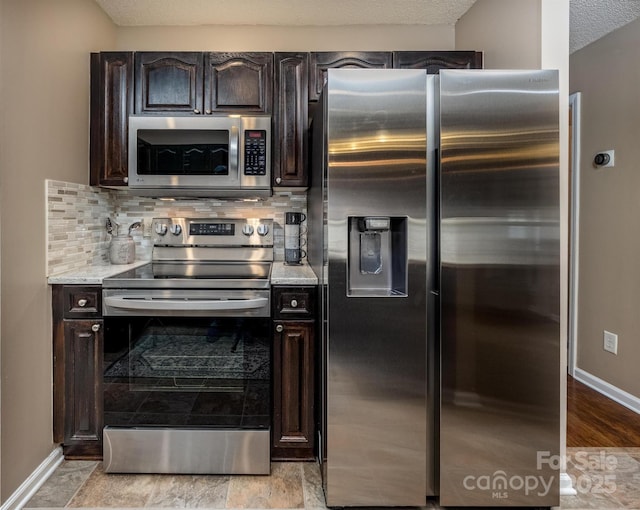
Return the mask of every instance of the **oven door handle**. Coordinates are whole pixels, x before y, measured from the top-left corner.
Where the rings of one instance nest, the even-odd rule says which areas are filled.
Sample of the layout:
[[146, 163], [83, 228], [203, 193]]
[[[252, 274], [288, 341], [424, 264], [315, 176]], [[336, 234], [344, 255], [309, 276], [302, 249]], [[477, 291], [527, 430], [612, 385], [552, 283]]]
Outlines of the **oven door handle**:
[[104, 298], [104, 303], [108, 306], [121, 309], [136, 310], [186, 311], [193, 310], [203, 311], [240, 310], [258, 309], [268, 305], [268, 298], [236, 299], [180, 299], [146, 298], [143, 296], [109, 296]]

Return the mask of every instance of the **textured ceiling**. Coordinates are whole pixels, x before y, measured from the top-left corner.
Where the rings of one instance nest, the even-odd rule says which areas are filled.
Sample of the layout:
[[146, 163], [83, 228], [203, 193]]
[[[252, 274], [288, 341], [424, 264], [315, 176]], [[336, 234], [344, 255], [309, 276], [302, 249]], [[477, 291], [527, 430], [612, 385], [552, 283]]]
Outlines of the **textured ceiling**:
[[413, 24], [438, 25], [453, 25], [477, 0], [177, 0], [95, 0], [118, 26], [152, 25], [291, 25], [295, 26], [312, 25]]
[[[118, 26], [166, 25], [291, 25], [295, 26], [316, 25], [379, 25], [384, 24], [453, 25], [477, 0], [95, 0]], [[640, 0], [570, 0], [570, 53], [574, 52], [616, 29], [640, 17]]]
[[640, 16], [640, 0], [570, 0], [570, 53], [578, 50], [620, 27], [634, 20]]

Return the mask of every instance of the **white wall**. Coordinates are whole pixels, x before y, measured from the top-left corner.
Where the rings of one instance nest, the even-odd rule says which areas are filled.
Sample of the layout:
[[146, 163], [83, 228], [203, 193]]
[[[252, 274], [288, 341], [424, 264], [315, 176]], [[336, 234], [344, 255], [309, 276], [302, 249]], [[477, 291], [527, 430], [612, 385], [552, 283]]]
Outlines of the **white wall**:
[[[460, 50], [472, 49], [484, 52], [484, 67], [488, 69], [539, 69], [541, 49], [541, 29], [543, 22], [541, 18], [541, 0], [478, 0], [456, 24], [455, 47]], [[556, 0], [561, 3], [566, 0]]]
[[93, 0], [2, 0], [2, 17], [0, 21], [0, 77], [1, 103], [0, 160], [1, 276], [1, 327], [0, 336], [1, 405], [0, 467], [1, 471], [0, 502], [4, 502], [52, 451], [52, 361], [50, 296], [45, 276], [46, 247], [45, 236], [45, 177], [82, 182], [88, 182], [89, 53], [115, 44], [115, 31], [112, 23]]
[[117, 50], [132, 50], [161, 51], [165, 50], [196, 51], [204, 50], [213, 51], [318, 51], [345, 50], [450, 50], [455, 48], [455, 31], [453, 26], [378, 26], [333, 26], [329, 27], [315, 26], [302, 27], [280, 26], [210, 26], [186, 27], [119, 27], [117, 38]]
[[[586, 372], [640, 399], [640, 380], [638, 373], [640, 354], [638, 304], [640, 300], [640, 202], [638, 195], [640, 188], [638, 125], [640, 118], [640, 98], [638, 91], [640, 60], [640, 20], [636, 20], [581, 49], [571, 55], [571, 92], [581, 92], [580, 222], [577, 366]], [[596, 153], [608, 149], [615, 149], [615, 168], [595, 169], [592, 161]], [[603, 351], [603, 330], [618, 334], [618, 356]]]

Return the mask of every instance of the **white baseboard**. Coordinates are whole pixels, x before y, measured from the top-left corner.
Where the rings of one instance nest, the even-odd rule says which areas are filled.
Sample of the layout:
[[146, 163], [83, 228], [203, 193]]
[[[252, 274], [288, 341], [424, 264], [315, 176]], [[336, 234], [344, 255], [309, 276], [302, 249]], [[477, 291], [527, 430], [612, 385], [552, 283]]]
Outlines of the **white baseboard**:
[[0, 508], [0, 510], [20, 510], [24, 506], [51, 475], [64, 459], [63, 453], [61, 447], [56, 447], [51, 453], [29, 476], [7, 500]]
[[574, 374], [574, 378], [579, 381], [601, 393], [611, 399], [639, 414], [640, 414], [640, 398], [633, 395], [581, 369], [576, 367]]
[[565, 472], [560, 472], [560, 496], [573, 496], [577, 495], [577, 491], [572, 485], [572, 481], [570, 476]]

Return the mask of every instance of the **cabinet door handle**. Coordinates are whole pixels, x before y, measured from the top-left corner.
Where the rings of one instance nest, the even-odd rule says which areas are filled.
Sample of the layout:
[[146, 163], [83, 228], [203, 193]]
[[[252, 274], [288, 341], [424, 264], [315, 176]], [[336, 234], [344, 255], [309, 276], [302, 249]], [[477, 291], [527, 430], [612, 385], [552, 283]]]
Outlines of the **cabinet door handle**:
[[278, 333], [281, 333], [284, 329], [284, 327], [283, 326], [279, 324], [279, 325], [275, 326], [277, 327], [275, 328]]
[[79, 299], [77, 303], [79, 307], [85, 307], [87, 304], [87, 299], [82, 298], [80, 299]]
[[91, 326], [91, 330], [94, 332], [98, 332], [100, 329], [100, 324], [94, 324]]
[[210, 115], [212, 114], [212, 110], [208, 109], [204, 112], [206, 112], [206, 114]]
[[125, 177], [124, 176], [123, 181], [125, 184], [128, 183], [128, 179], [129, 181], [128, 177]]
[[280, 184], [282, 181], [283, 180], [279, 177], [278, 176], [275, 180], [276, 184]]
[[291, 307], [293, 308], [297, 308], [298, 304], [297, 300], [296, 299], [292, 299], [290, 303]]
[[197, 109], [194, 109], [194, 113], [196, 114], [200, 114], [201, 113], [199, 109], [195, 108]]

